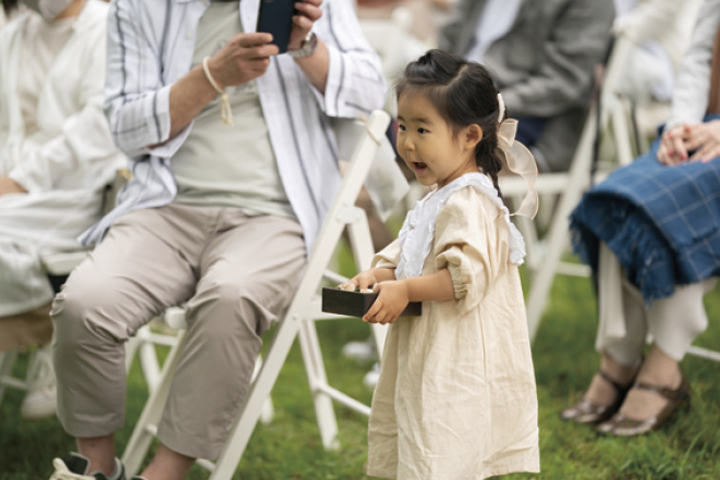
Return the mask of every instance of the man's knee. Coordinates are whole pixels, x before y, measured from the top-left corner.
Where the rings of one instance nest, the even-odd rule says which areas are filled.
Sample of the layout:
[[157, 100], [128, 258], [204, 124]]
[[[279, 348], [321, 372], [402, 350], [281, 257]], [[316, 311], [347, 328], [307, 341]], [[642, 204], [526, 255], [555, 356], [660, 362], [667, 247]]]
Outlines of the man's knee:
[[70, 276], [60, 292], [55, 297], [50, 314], [53, 321], [55, 333], [55, 341], [58, 346], [85, 342], [91, 339], [95, 342], [108, 343], [115, 343], [128, 339], [127, 325], [118, 324], [118, 318], [113, 314], [117, 309], [118, 300], [115, 294], [118, 289], [107, 280], [96, 275], [89, 274], [88, 270], [80, 267]]
[[202, 333], [204, 337], [220, 342], [232, 341], [239, 339], [256, 339], [270, 327], [276, 318], [279, 309], [276, 305], [282, 295], [275, 295], [273, 299], [261, 292], [261, 288], [240, 284], [232, 280], [216, 280], [205, 286], [202, 290], [188, 305], [188, 321], [193, 324], [197, 322], [202, 323]]

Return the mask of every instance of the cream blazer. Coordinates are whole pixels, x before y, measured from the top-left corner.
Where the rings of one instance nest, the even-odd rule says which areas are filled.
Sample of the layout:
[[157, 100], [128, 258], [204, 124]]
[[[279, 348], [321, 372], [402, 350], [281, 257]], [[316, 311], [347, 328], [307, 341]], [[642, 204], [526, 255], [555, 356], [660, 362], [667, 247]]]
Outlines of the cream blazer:
[[38, 100], [37, 117], [38, 132], [26, 136], [17, 93], [18, 70], [23, 61], [19, 54], [24, 31], [30, 23], [43, 21], [35, 12], [25, 11], [6, 24], [0, 33], [0, 176], [9, 176], [25, 188], [29, 193], [0, 196], [0, 318], [33, 309], [49, 302], [53, 296], [39, 262], [40, 251], [80, 248], [76, 237], [100, 217], [102, 189], [125, 164], [125, 157], [115, 148], [102, 108], [105, 71], [107, 4], [96, 0], [90, 0], [74, 23], [72, 35], [58, 55], [48, 75]]

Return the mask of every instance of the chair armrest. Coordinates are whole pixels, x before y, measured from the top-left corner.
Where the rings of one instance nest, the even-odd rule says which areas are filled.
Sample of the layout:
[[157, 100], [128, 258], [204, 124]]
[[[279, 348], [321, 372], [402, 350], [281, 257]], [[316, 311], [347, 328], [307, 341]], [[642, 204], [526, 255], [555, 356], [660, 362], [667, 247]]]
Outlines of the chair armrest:
[[163, 319], [166, 324], [171, 328], [177, 330], [186, 329], [187, 327], [185, 316], [185, 308], [176, 306], [174, 307], [169, 307], [165, 312]]
[[52, 253], [41, 254], [40, 258], [43, 266], [48, 274], [58, 276], [63, 275], [67, 275], [88, 256], [88, 251], [83, 251]]

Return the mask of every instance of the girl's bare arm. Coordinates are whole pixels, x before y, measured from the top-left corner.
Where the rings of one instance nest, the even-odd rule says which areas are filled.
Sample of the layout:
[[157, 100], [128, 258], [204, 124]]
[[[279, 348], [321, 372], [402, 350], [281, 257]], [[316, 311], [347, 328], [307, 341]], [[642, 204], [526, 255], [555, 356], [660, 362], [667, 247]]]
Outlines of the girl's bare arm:
[[449, 300], [454, 298], [454, 290], [450, 273], [448, 269], [443, 269], [434, 274], [426, 276], [412, 277], [398, 282], [405, 284], [408, 294], [408, 301], [412, 302], [417, 301]]

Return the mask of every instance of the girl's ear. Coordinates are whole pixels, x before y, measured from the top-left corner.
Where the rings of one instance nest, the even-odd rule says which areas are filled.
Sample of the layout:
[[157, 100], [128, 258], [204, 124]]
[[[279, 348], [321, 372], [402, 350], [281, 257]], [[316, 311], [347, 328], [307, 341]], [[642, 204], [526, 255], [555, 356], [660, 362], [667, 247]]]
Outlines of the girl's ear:
[[465, 127], [462, 137], [463, 142], [466, 149], [474, 150], [477, 145], [483, 138], [484, 133], [482, 129], [478, 124], [472, 124]]

